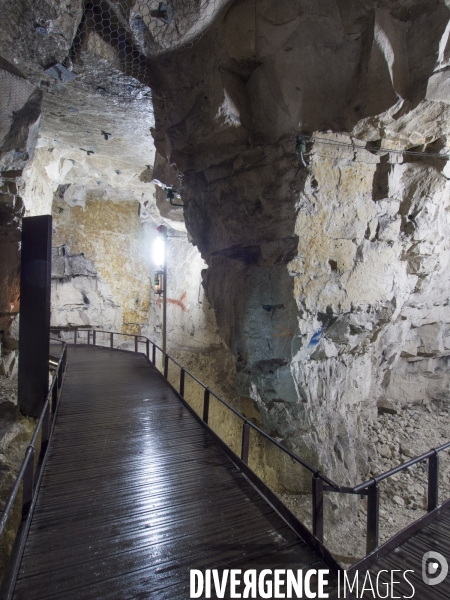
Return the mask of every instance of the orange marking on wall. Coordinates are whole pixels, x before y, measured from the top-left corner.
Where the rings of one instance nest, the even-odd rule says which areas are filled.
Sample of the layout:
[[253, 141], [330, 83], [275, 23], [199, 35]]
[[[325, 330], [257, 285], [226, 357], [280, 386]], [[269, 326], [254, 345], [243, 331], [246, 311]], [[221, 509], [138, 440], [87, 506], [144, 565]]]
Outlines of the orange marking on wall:
[[[167, 299], [167, 303], [175, 305], [180, 307], [184, 313], [186, 311], [186, 307], [184, 302], [186, 298], [188, 292], [184, 292], [180, 297], [179, 299], [169, 298]], [[156, 302], [156, 304], [160, 309], [162, 305], [162, 299], [160, 295]]]
[[179, 306], [183, 311], [187, 311], [185, 306], [184, 301], [186, 299], [187, 293], [188, 292], [184, 292], [180, 297], [181, 298], [177, 299], [168, 298], [167, 301], [169, 304], [173, 304]]
[[292, 331], [288, 330], [282, 330], [277, 333], [274, 334], [274, 337], [291, 337], [294, 335]]

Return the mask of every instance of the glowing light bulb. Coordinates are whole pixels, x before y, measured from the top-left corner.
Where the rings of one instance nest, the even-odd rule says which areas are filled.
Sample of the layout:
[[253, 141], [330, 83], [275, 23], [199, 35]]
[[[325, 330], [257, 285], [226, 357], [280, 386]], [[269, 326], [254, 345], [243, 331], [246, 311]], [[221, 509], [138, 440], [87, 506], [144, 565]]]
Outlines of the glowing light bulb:
[[158, 236], [153, 242], [152, 253], [152, 257], [155, 265], [160, 266], [164, 265], [165, 252], [164, 241], [162, 237]]

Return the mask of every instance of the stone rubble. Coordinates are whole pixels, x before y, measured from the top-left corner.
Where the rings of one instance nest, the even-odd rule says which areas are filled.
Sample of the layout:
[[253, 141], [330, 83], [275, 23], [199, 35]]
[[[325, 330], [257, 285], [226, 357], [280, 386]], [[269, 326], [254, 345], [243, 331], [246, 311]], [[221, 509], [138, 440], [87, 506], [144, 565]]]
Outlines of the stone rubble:
[[[20, 413], [17, 403], [17, 379], [0, 375], [0, 513], [2, 513], [23, 461], [26, 449], [30, 441], [36, 425], [37, 419], [25, 417]], [[11, 550], [15, 535], [15, 531], [20, 520], [20, 506], [16, 504], [10, 518], [4, 543], [0, 545], [0, 581], [3, 575], [3, 570], [6, 564], [6, 558]]]
[[[374, 423], [365, 423], [364, 434], [370, 442], [370, 469], [363, 480], [351, 482], [355, 485], [369, 479], [372, 475], [380, 475], [409, 460], [450, 441], [450, 407], [428, 407], [420, 404], [415, 406], [394, 409], [391, 405], [388, 412], [382, 412]], [[427, 510], [428, 461], [424, 461], [392, 476], [380, 484], [380, 544], [425, 514]], [[325, 543], [333, 553], [344, 565], [349, 566], [365, 555], [366, 500], [356, 500], [357, 511], [349, 520], [348, 515], [342, 520], [334, 518], [329, 494], [325, 501]], [[285, 494], [279, 494], [283, 500], [304, 523], [310, 526], [311, 518], [311, 496], [300, 496]], [[439, 503], [450, 498], [450, 449], [440, 453]], [[351, 505], [351, 501], [344, 500], [344, 504]], [[326, 526], [328, 516], [330, 527]]]

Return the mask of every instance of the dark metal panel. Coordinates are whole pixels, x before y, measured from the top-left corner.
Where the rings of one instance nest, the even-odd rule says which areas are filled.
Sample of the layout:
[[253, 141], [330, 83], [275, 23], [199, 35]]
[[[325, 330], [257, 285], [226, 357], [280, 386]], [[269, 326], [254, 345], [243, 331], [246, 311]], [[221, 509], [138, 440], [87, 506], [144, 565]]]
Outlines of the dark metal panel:
[[49, 379], [49, 370], [48, 366], [49, 356], [50, 317], [51, 251], [52, 219], [50, 215], [23, 218], [22, 223], [20, 309], [19, 342], [18, 397], [19, 407], [24, 414], [36, 417], [40, 415], [48, 391]]

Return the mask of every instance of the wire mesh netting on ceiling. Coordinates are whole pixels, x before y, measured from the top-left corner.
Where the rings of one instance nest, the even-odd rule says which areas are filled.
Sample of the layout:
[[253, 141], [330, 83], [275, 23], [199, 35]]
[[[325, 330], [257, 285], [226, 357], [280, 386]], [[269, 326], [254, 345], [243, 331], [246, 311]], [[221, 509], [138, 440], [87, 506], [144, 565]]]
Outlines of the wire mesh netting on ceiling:
[[201, 37], [224, 3], [220, 0], [169, 0], [165, 3], [154, 0], [137, 0], [131, 9], [129, 18], [135, 39], [144, 50], [144, 53], [168, 50], [185, 42], [192, 42]]
[[0, 143], [9, 130], [14, 114], [20, 111], [30, 97], [34, 87], [24, 78], [18, 73], [14, 73], [11, 69], [11, 65], [5, 66], [0, 58]]
[[[97, 0], [86, 4], [82, 20], [78, 28], [69, 56], [64, 63], [64, 67], [82, 77], [87, 83], [94, 84], [101, 80], [102, 71], [108, 75], [108, 81], [113, 81], [111, 69], [149, 85], [147, 58], [159, 56], [184, 44], [192, 45], [201, 38], [224, 4], [225, 0], [168, 0], [161, 2], [154, 0]], [[98, 91], [102, 93], [101, 85]]]

